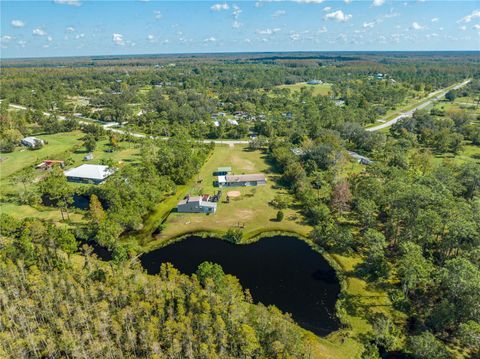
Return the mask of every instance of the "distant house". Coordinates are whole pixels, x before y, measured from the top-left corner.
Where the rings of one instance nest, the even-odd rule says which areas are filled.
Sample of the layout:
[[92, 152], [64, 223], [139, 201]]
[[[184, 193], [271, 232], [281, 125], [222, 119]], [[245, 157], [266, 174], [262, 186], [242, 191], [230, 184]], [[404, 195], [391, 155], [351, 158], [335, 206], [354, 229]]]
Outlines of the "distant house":
[[348, 153], [352, 158], [356, 159], [358, 163], [366, 165], [374, 164], [372, 163], [375, 162], [370, 159], [357, 153], [352, 151], [348, 151]]
[[217, 186], [222, 187], [226, 187], [247, 186], [251, 186], [266, 185], [266, 176], [263, 174], [245, 174], [243, 175], [234, 175], [218, 176]]
[[34, 137], [26, 137], [21, 140], [21, 144], [25, 146], [33, 149], [42, 147], [45, 143], [44, 140]]
[[230, 125], [237, 126], [239, 125], [238, 121], [233, 119], [227, 119], [227, 121]]
[[308, 83], [306, 84], [311, 85], [316, 85], [324, 83], [320, 80], [313, 79], [306, 82]]
[[94, 157], [93, 153], [89, 152], [91, 153], [88, 153], [88, 154], [84, 156], [84, 160], [87, 161], [92, 160]]
[[209, 198], [208, 194], [203, 196], [188, 196], [184, 199], [178, 202], [177, 207], [177, 211], [183, 213], [216, 213], [217, 203], [209, 201], [210, 196]]
[[232, 171], [231, 167], [227, 166], [223, 167], [218, 167], [216, 171], [215, 171], [213, 175], [216, 176], [224, 176], [228, 174]]
[[108, 166], [101, 165], [87, 164], [83, 164], [78, 167], [65, 171], [64, 173], [68, 181], [73, 182], [86, 183], [90, 183], [99, 184], [103, 182], [111, 175], [116, 171]]

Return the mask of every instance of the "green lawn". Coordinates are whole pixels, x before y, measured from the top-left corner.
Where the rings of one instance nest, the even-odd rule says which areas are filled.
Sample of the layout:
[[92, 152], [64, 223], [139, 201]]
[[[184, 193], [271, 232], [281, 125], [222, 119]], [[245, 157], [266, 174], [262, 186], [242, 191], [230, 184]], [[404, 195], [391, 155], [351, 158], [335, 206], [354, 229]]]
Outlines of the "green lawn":
[[13, 153], [0, 153], [0, 177], [3, 179], [28, 166], [32, 166], [38, 164], [44, 159], [56, 159], [55, 156], [69, 150], [73, 149], [74, 145], [81, 144], [80, 138], [84, 136], [80, 131], [74, 131], [74, 132], [49, 135], [34, 135], [48, 142], [43, 148], [36, 150], [30, 150], [25, 147], [17, 147]]
[[[56, 209], [45, 207], [36, 208], [26, 205], [21, 205], [11, 202], [5, 202], [6, 197], [14, 196], [23, 190], [23, 185], [13, 183], [12, 179], [16, 173], [28, 167], [32, 167], [46, 159], [64, 160], [68, 163], [67, 168], [71, 168], [84, 163], [83, 159], [86, 153], [85, 149], [81, 147], [82, 143], [81, 138], [85, 135], [79, 131], [48, 135], [34, 135], [37, 137], [46, 140], [48, 143], [41, 149], [32, 151], [22, 147], [16, 148], [14, 152], [0, 154], [1, 161], [0, 164], [0, 201], [3, 197], [4, 202], [0, 202], [0, 212], [7, 213], [19, 218], [30, 217], [30, 216], [58, 221], [61, 220], [60, 212]], [[138, 150], [134, 144], [126, 142], [121, 142], [118, 150], [111, 152], [105, 152], [109, 149], [108, 140], [102, 140], [97, 142], [97, 147], [93, 153], [95, 158], [87, 163], [98, 164], [105, 160], [111, 160], [116, 164], [120, 166], [122, 162], [127, 162], [136, 161], [138, 157]], [[48, 173], [43, 170], [37, 170], [33, 173], [35, 177], [34, 182], [37, 182]], [[74, 214], [71, 219], [77, 222], [81, 220], [81, 214]], [[31, 184], [26, 189], [32, 189], [36, 184]], [[86, 186], [81, 184], [74, 184], [74, 186]]]
[[[306, 236], [312, 228], [305, 224], [302, 216], [297, 210], [291, 208], [284, 210], [284, 220], [280, 222], [276, 221], [277, 210], [269, 204], [277, 193], [288, 195], [285, 189], [278, 187], [275, 181], [278, 176], [267, 162], [264, 153], [260, 151], [248, 151], [245, 146], [237, 145], [233, 147], [225, 146], [216, 146], [214, 152], [204, 165], [199, 174], [190, 185], [179, 188], [176, 195], [159, 205], [158, 209], [154, 215], [158, 219], [175, 207], [178, 201], [186, 194], [196, 195], [201, 194], [213, 194], [220, 189], [213, 186], [215, 178], [213, 174], [218, 166], [231, 166], [233, 172], [238, 174], [259, 173], [267, 173], [267, 184], [263, 186], [222, 189], [223, 195], [222, 201], [218, 203], [217, 212], [211, 215], [201, 214], [171, 213], [165, 223], [166, 227], [157, 237], [155, 243], [150, 245], [159, 245], [165, 240], [179, 236], [186, 233], [204, 231], [219, 233], [224, 233], [229, 228], [239, 226], [243, 228], [245, 238], [251, 237], [259, 233], [267, 231], [292, 231]], [[231, 190], [237, 190], [241, 192], [241, 196], [237, 199], [231, 199], [229, 203], [225, 202], [227, 192]]]
[[332, 85], [327, 83], [313, 85], [309, 85], [305, 82], [300, 82], [302, 83], [298, 83], [290, 85], [280, 85], [276, 87], [279, 88], [284, 88], [289, 89], [292, 91], [299, 91], [303, 88], [310, 89], [312, 89], [314, 95], [318, 95], [327, 96], [331, 94], [331, 89]]

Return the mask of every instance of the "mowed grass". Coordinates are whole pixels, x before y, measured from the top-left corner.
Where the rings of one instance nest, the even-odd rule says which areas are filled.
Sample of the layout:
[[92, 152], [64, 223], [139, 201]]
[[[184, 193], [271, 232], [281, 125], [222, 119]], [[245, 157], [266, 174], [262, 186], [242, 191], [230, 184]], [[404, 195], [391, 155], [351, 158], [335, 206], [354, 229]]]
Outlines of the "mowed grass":
[[[155, 238], [161, 242], [187, 233], [205, 231], [223, 234], [230, 228], [241, 228], [246, 238], [265, 231], [292, 231], [306, 236], [312, 228], [305, 224], [302, 216], [298, 210], [290, 208], [284, 210], [284, 219], [280, 222], [276, 220], [277, 210], [269, 204], [277, 194], [288, 195], [287, 191], [276, 183], [279, 177], [268, 163], [265, 154], [261, 151], [250, 151], [244, 146], [237, 145], [233, 147], [223, 146], [216, 146], [212, 155], [206, 162], [190, 188], [184, 188], [184, 192], [192, 195], [205, 194], [214, 194], [220, 189], [213, 186], [216, 178], [212, 175], [218, 167], [231, 166], [234, 174], [242, 174], [265, 173], [267, 177], [267, 185], [252, 187], [241, 187], [221, 188], [223, 195], [215, 214], [209, 214], [171, 213], [165, 223], [165, 229]], [[241, 197], [230, 199], [230, 203], [226, 203], [227, 192], [239, 190]], [[175, 206], [180, 196], [177, 196], [171, 205]]]
[[305, 82], [300, 82], [302, 83], [298, 83], [289, 85], [280, 85], [276, 87], [279, 88], [284, 88], [288, 89], [292, 91], [299, 91], [304, 88], [313, 90], [313, 95], [318, 95], [327, 96], [331, 95], [331, 91], [332, 85], [327, 83], [320, 84], [310, 85]]
[[48, 135], [36, 135], [34, 136], [49, 142], [45, 146], [37, 150], [30, 150], [25, 147], [17, 147], [13, 153], [0, 153], [0, 177], [3, 179], [24, 168], [29, 166], [33, 166], [41, 162], [41, 160], [49, 158], [54, 160], [55, 155], [73, 149], [74, 146], [81, 143], [80, 139], [85, 135], [79, 131], [76, 131], [68, 133], [63, 133]]
[[[40, 206], [36, 207], [16, 203], [11, 199], [25, 190], [22, 183], [14, 183], [13, 179], [15, 174], [29, 167], [33, 167], [46, 159], [63, 160], [68, 163], [67, 170], [83, 163], [98, 164], [105, 160], [110, 160], [120, 166], [122, 162], [137, 162], [139, 150], [133, 143], [121, 142], [118, 149], [112, 152], [106, 152], [111, 148], [106, 139], [97, 142], [97, 148], [93, 151], [94, 159], [87, 162], [83, 161], [86, 151], [82, 146], [82, 138], [85, 134], [79, 131], [46, 135], [34, 135], [49, 142], [43, 148], [36, 150], [29, 150], [23, 147], [16, 148], [14, 152], [0, 154], [1, 161], [0, 166], [0, 198], [5, 202], [0, 202], [0, 213], [9, 214], [17, 218], [34, 217], [56, 221], [61, 221], [61, 215], [58, 209]], [[27, 186], [27, 190], [33, 191], [38, 181], [49, 172], [42, 170], [34, 170], [33, 183]], [[74, 223], [82, 221], [82, 215], [78, 213], [71, 213], [70, 218]], [[82, 184], [72, 184], [72, 188], [86, 186]]]

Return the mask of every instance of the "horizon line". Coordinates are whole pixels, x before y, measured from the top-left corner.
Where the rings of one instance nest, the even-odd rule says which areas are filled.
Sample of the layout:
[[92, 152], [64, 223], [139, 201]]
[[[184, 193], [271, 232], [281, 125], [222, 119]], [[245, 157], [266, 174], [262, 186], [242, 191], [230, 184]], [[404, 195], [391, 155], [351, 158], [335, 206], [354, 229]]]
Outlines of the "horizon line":
[[70, 55], [48, 56], [26, 57], [0, 57], [0, 61], [23, 60], [61, 59], [88, 58], [128, 57], [164, 56], [167, 57], [181, 56], [216, 55], [254, 54], [299, 53], [351, 53], [349, 54], [358, 53], [362, 54], [377, 53], [466, 53], [464, 52], [480, 54], [480, 50], [469, 49], [467, 50], [311, 50], [263, 51], [235, 51], [201, 52], [182, 52], [160, 53], [149, 53], [127, 54], [81, 55]]

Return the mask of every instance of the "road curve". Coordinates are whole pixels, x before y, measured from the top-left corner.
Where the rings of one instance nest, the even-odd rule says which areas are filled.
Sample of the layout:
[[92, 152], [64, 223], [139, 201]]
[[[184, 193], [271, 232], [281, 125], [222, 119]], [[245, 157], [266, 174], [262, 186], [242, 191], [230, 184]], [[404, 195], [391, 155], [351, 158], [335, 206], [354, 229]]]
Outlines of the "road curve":
[[454, 90], [458, 89], [468, 84], [472, 79], [467, 79], [461, 83], [449, 88], [436, 91], [428, 96], [427, 100], [414, 108], [408, 111], [403, 112], [399, 115], [391, 120], [376, 126], [367, 128], [364, 130], [371, 132], [380, 130], [388, 127], [407, 117], [412, 116], [415, 111], [425, 108], [429, 105], [434, 101], [438, 100], [444, 97], [447, 92], [453, 89]]

